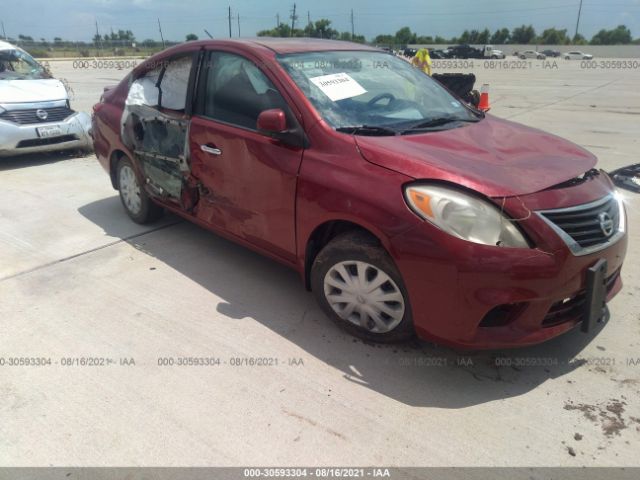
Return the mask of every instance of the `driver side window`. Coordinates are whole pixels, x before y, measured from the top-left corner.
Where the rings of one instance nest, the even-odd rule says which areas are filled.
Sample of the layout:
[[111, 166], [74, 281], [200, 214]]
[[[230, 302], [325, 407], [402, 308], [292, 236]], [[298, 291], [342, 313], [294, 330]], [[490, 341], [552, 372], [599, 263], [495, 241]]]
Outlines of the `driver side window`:
[[204, 89], [204, 101], [201, 108], [204, 116], [216, 120], [256, 131], [257, 120], [260, 113], [270, 109], [280, 109], [284, 111], [288, 119], [291, 119], [286, 102], [272, 83], [254, 63], [243, 57], [233, 54], [221, 52], [211, 52], [207, 64], [208, 66]]

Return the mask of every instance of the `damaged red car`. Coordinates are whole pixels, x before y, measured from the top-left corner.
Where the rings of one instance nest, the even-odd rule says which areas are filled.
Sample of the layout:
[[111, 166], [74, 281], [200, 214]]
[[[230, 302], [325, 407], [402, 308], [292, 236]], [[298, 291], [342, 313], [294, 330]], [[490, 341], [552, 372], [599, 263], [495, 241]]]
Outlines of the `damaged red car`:
[[627, 246], [626, 216], [622, 202], [606, 172], [595, 169], [596, 158], [583, 148], [553, 135], [478, 111], [406, 62], [380, 50], [352, 43], [306, 39], [262, 39], [190, 42], [164, 51], [135, 68], [119, 85], [107, 89], [94, 109], [93, 128], [95, 151], [130, 217], [137, 223], [151, 222], [168, 210], [296, 269], [327, 315], [355, 335], [373, 341], [397, 341], [413, 336], [463, 348], [503, 348], [539, 343], [580, 326], [585, 331], [608, 319], [606, 304], [621, 288], [621, 270]]

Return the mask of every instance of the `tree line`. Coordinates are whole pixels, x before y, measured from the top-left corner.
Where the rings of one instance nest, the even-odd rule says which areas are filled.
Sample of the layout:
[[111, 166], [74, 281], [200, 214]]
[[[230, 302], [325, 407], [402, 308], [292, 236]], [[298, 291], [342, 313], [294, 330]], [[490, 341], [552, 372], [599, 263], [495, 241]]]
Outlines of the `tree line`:
[[497, 29], [492, 33], [487, 27], [483, 30], [465, 30], [460, 36], [447, 39], [441, 36], [421, 36], [414, 32], [408, 27], [403, 27], [393, 35], [385, 34], [379, 35], [374, 38], [373, 43], [380, 45], [436, 44], [508, 44], [579, 45], [613, 45], [640, 44], [640, 38], [633, 40], [630, 29], [624, 25], [620, 25], [610, 30], [602, 29], [589, 40], [579, 34], [572, 37], [567, 33], [567, 29], [548, 28], [538, 34], [532, 25], [522, 25], [513, 29], [503, 28]]

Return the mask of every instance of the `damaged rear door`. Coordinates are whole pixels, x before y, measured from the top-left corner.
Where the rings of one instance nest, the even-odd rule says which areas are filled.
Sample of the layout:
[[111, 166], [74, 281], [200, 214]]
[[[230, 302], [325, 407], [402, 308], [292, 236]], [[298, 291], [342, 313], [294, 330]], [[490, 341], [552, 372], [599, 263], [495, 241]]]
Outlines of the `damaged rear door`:
[[193, 207], [192, 190], [187, 187], [190, 175], [189, 152], [187, 143], [190, 114], [190, 94], [198, 52], [189, 52], [158, 63], [144, 74], [132, 82], [125, 104], [121, 124], [123, 142], [133, 154], [143, 173], [147, 191], [151, 195], [163, 201], [178, 204], [182, 209], [189, 210]]

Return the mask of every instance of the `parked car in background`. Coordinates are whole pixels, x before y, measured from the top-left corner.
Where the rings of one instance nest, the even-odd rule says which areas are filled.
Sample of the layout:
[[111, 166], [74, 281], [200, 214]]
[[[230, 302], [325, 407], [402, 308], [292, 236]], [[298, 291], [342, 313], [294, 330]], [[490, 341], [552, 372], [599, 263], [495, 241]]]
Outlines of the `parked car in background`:
[[589, 60], [593, 59], [593, 55], [584, 53], [580, 51], [572, 51], [564, 54], [563, 53], [563, 58], [566, 60]]
[[403, 56], [407, 58], [412, 58], [416, 55], [417, 51], [417, 49], [413, 48], [405, 48], [403, 52]]
[[532, 50], [527, 50], [518, 53], [518, 57], [521, 59], [535, 59], [542, 60], [546, 59], [546, 57], [543, 53], [534, 51]]
[[25, 51], [8, 43], [0, 41], [0, 156], [10, 156], [29, 153], [70, 149], [91, 150], [92, 144], [89, 134], [90, 126], [90, 116], [83, 112], [75, 112], [71, 108], [67, 91], [62, 82], [52, 77], [44, 68]]
[[433, 59], [443, 59], [450, 58], [445, 50], [439, 49], [429, 49], [430, 57]]
[[480, 59], [484, 58], [491, 59], [504, 59], [505, 55], [503, 51], [497, 50], [491, 45], [486, 45], [481, 49], [473, 47], [469, 45], [464, 44], [449, 47], [446, 51], [449, 58], [464, 59]]
[[365, 45], [327, 40], [262, 38], [255, 40], [190, 41], [157, 54], [135, 68], [118, 85], [106, 90], [94, 109], [93, 123], [96, 155], [120, 195], [125, 212], [137, 223], [153, 222], [166, 209], [294, 268], [329, 317], [353, 334], [370, 341], [397, 341], [413, 335], [458, 347], [475, 348], [513, 347], [538, 343], [580, 326], [587, 331], [606, 316], [605, 303], [622, 289], [621, 270], [627, 246], [625, 209], [607, 173], [594, 169], [597, 157], [565, 139], [475, 110], [403, 60]]
[[560, 57], [561, 53], [560, 51], [547, 49], [548, 50], [544, 50], [540, 53], [544, 54], [547, 57]]

